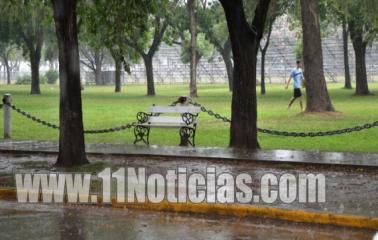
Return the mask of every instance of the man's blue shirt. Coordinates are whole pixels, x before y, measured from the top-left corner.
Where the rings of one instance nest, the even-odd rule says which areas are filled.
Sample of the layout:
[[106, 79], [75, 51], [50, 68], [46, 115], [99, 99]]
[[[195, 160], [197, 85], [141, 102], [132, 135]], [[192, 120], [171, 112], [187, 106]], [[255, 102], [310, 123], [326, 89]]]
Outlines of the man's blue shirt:
[[292, 70], [291, 75], [291, 76], [293, 80], [293, 85], [294, 89], [300, 89], [302, 85], [302, 80], [304, 79], [303, 72], [301, 68], [296, 68]]

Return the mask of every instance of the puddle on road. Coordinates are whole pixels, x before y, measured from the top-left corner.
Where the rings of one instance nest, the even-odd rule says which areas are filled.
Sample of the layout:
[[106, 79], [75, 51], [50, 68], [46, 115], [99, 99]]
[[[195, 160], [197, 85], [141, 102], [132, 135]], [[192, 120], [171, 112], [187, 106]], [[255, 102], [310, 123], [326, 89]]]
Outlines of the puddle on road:
[[326, 226], [293, 223], [254, 218], [241, 218], [218, 216], [210, 216], [141, 211], [91, 207], [64, 207], [52, 205], [46, 205], [20, 204], [8, 202], [0, 202], [0, 239], [27, 239], [31, 240], [48, 239], [76, 240], [93, 239], [144, 239], [148, 240], [161, 239], [167, 240], [174, 239], [195, 239], [218, 240], [251, 239], [261, 240], [312, 239], [330, 239], [334, 240], [341, 239], [371, 239], [375, 232], [366, 230], [341, 228]]

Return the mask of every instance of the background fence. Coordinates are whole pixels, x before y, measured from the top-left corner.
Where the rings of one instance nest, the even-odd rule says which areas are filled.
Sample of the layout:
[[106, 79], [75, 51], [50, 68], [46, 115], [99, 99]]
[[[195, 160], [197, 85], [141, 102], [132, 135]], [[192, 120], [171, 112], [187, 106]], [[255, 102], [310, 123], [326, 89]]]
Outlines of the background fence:
[[[277, 22], [275, 28], [278, 29], [273, 32], [271, 42], [266, 57], [266, 81], [269, 83], [278, 83], [283, 82], [287, 79], [291, 69], [295, 66], [296, 56], [295, 57], [296, 39], [293, 32], [287, 31], [286, 21]], [[180, 59], [181, 51], [180, 46], [168, 46], [163, 44], [160, 49], [156, 54], [153, 61], [154, 69], [154, 75], [156, 84], [181, 84], [189, 82], [189, 64], [184, 64]], [[336, 82], [340, 82], [344, 80], [343, 46], [342, 35], [336, 31], [331, 36], [324, 38], [322, 42], [323, 46], [324, 68], [327, 81]], [[212, 61], [202, 59], [198, 65], [198, 83], [227, 83], [227, 75], [224, 63], [220, 55], [216, 55]], [[366, 57], [368, 77], [368, 82], [378, 81], [378, 44], [376, 43], [368, 48]], [[145, 69], [142, 62], [131, 67], [131, 76], [122, 71], [121, 79], [123, 83], [130, 84], [144, 84], [146, 81]], [[106, 67], [111, 71], [102, 71], [102, 78], [106, 84], [113, 84], [115, 76], [112, 65]], [[355, 63], [353, 47], [350, 42], [349, 47], [349, 57], [352, 78], [355, 74]], [[82, 70], [82, 79], [88, 84], [94, 84], [94, 76], [93, 72]], [[10, 75], [13, 82], [18, 77], [24, 75], [30, 75], [30, 72], [14, 72]], [[0, 79], [5, 82], [6, 76], [6, 72], [0, 72]], [[260, 73], [260, 60], [258, 66], [258, 73]], [[41, 76], [45, 73], [41, 70]]]

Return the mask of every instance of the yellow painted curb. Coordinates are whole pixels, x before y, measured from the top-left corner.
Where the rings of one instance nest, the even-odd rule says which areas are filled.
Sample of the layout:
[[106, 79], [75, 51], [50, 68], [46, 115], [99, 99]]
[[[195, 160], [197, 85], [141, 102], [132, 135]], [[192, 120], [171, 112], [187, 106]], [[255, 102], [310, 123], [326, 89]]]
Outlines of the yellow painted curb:
[[175, 203], [163, 202], [158, 204], [148, 203], [125, 203], [127, 204], [113, 202], [112, 205], [116, 207], [135, 209], [180, 212], [192, 213], [209, 214], [230, 215], [240, 217], [259, 217], [297, 222], [308, 223], [332, 225], [347, 227], [363, 228], [377, 230], [378, 228], [378, 218], [341, 214], [334, 214], [315, 212], [300, 210], [293, 210], [270, 207], [252, 205], [232, 204], [213, 204], [203, 203], [199, 204], [187, 203]]
[[[112, 202], [112, 206], [118, 208], [124, 208], [159, 211], [165, 211], [186, 213], [213, 214], [234, 216], [241, 217], [259, 217], [297, 222], [318, 224], [331, 225], [346, 227], [351, 227], [378, 230], [378, 218], [374, 217], [370, 217], [344, 214], [334, 214], [299, 210], [295, 210], [253, 205], [231, 204], [216, 204], [202, 203], [198, 204], [190, 203], [172, 203], [165, 201], [157, 204], [151, 203], [117, 203], [113, 197]], [[0, 200], [17, 200], [17, 193], [15, 189], [0, 189]], [[101, 202], [101, 198], [99, 198], [99, 202]]]
[[12, 189], [0, 189], [0, 199], [3, 200], [16, 200], [17, 198], [17, 194], [16, 190]]

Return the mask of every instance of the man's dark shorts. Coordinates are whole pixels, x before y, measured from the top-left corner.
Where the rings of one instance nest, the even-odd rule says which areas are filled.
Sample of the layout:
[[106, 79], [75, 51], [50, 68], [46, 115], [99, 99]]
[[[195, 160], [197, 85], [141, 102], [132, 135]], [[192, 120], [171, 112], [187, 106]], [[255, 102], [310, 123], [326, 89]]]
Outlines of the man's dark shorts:
[[302, 96], [301, 90], [302, 89], [296, 88], [294, 90], [294, 98], [298, 98]]

